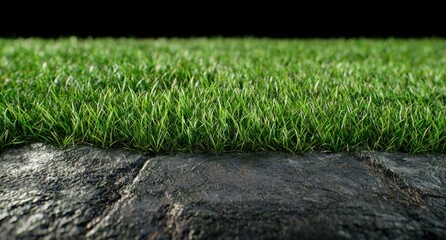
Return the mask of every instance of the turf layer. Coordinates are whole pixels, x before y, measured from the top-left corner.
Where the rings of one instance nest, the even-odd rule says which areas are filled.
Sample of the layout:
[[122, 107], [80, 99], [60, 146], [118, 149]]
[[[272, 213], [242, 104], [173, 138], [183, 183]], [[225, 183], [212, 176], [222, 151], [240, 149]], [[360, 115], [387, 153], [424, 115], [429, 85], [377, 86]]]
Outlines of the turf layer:
[[282, 40], [248, 39], [133, 40], [117, 39], [79, 40], [72, 38], [55, 40], [27, 39], [0, 39], [0, 148], [15, 144], [42, 141], [64, 146], [75, 144], [91, 144], [103, 147], [122, 147], [151, 152], [183, 150], [283, 150], [297, 152], [316, 150], [343, 151], [369, 150], [418, 152], [446, 152], [446, 41], [442, 39], [404, 40]]

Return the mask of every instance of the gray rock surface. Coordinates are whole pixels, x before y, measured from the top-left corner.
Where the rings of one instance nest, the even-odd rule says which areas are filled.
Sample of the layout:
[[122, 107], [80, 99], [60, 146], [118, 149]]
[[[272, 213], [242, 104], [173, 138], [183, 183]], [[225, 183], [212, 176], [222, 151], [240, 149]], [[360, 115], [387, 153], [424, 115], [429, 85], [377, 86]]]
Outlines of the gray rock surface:
[[64, 238], [78, 238], [84, 236], [94, 218], [106, 211], [109, 205], [117, 201], [121, 197], [120, 192], [122, 188], [133, 181], [146, 159], [141, 155], [132, 154], [121, 151], [104, 151], [88, 147], [83, 147], [65, 151], [59, 150], [40, 144], [33, 145], [7, 151], [0, 156], [0, 239], [29, 238], [59, 239]]
[[0, 239], [27, 239], [31, 238], [58, 239], [220, 239], [244, 238], [269, 239], [273, 238], [336, 239], [371, 239], [446, 238], [445, 192], [446, 184], [446, 155], [433, 155], [413, 156], [405, 154], [374, 153], [338, 154], [314, 153], [302, 155], [263, 152], [253, 153], [225, 153], [218, 156], [205, 153], [183, 154], [168, 154], [153, 156], [132, 153], [121, 150], [102, 150], [85, 146], [66, 150], [61, 150], [42, 144], [32, 145], [3, 151], [0, 155]]

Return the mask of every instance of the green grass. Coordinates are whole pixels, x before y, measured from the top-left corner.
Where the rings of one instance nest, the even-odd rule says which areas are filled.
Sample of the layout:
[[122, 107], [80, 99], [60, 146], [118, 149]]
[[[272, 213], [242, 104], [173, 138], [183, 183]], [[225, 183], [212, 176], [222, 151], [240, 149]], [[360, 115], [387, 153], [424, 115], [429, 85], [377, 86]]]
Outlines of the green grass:
[[77, 144], [91, 144], [102, 147], [122, 147], [151, 152], [209, 150], [216, 152], [226, 150], [279, 150], [302, 152], [314, 150], [345, 151], [367, 150], [419, 152], [446, 152], [446, 41], [441, 39], [409, 40], [265, 40], [258, 39], [122, 40], [103, 39], [97, 40], [61, 39], [57, 40], [23, 39], [0, 39], [0, 148], [31, 142], [47, 142], [62, 146]]

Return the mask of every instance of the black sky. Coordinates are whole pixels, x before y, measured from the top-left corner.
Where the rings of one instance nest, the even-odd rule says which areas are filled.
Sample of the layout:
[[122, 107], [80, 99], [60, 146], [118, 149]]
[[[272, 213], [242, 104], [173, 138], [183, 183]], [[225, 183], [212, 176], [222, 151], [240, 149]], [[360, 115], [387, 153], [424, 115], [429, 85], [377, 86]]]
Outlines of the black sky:
[[8, 8], [0, 17], [0, 36], [5, 37], [63, 37], [68, 36], [93, 37], [196, 37], [217, 36], [238, 37], [243, 36], [285, 38], [381, 37], [446, 37], [445, 18], [439, 6], [424, 5], [391, 7], [377, 3], [368, 5], [341, 7], [315, 4], [310, 6], [304, 4], [287, 6], [267, 4], [255, 4], [242, 6], [223, 4], [202, 4], [172, 7], [167, 4], [162, 6], [158, 5], [141, 4], [112, 5], [108, 4], [93, 7], [85, 3], [77, 3], [67, 4], [63, 6], [52, 6], [45, 11], [37, 11], [31, 6], [25, 9], [17, 6]]

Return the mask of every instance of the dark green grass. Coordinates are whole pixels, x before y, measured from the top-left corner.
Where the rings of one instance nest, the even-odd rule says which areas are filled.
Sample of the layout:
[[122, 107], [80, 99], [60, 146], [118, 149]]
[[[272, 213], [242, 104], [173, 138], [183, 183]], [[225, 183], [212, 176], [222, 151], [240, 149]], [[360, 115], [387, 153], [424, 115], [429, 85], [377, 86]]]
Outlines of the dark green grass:
[[367, 150], [421, 152], [446, 152], [446, 41], [439, 39], [413, 40], [287, 40], [231, 39], [155, 40], [78, 40], [74, 39], [46, 40], [33, 39], [29, 40], [0, 40], [0, 148], [16, 144], [42, 141], [64, 146], [75, 144], [91, 144], [103, 147], [120, 147], [153, 152], [183, 150], [282, 150], [300, 152], [315, 150], [346, 151]]

